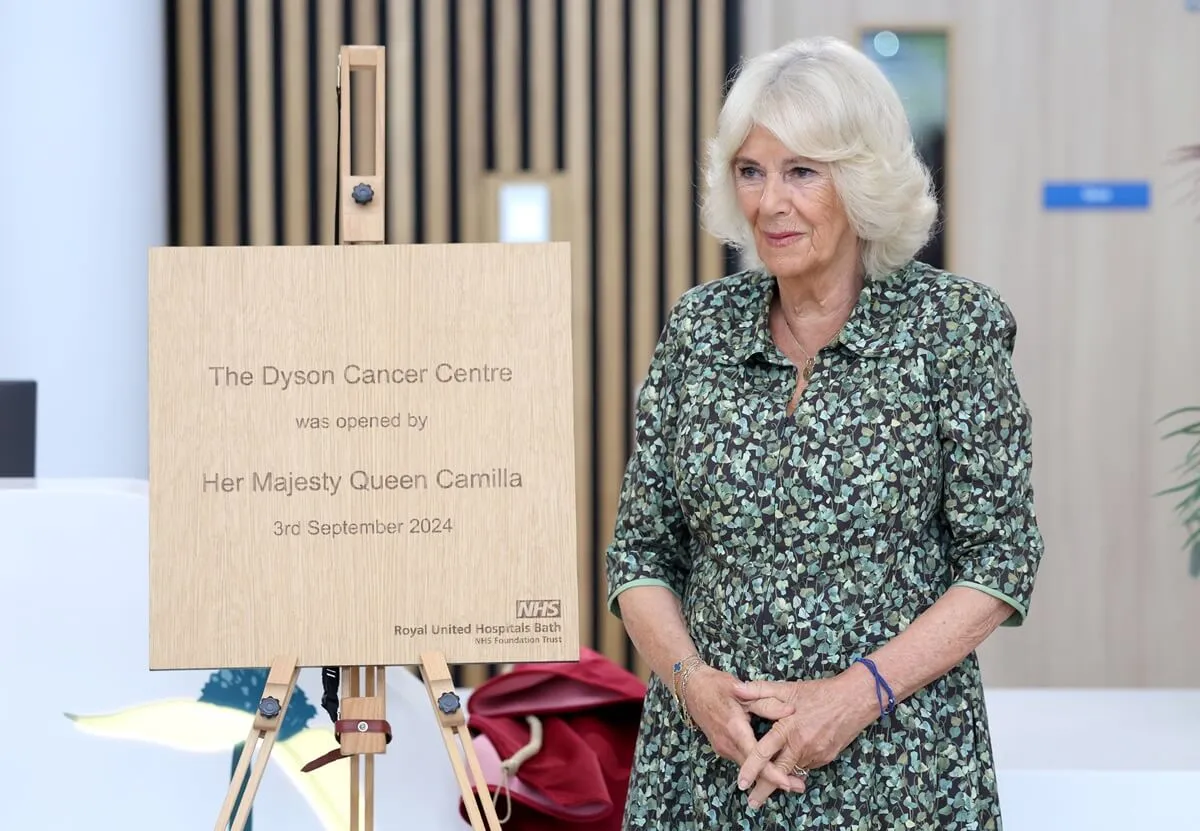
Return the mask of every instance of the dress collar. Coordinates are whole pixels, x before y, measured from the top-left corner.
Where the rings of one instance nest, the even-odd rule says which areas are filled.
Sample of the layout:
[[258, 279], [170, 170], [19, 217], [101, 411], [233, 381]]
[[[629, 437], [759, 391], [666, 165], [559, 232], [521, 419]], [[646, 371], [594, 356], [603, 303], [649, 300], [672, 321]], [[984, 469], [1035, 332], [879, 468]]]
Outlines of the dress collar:
[[[912, 346], [913, 339], [905, 320], [905, 311], [912, 299], [916, 273], [922, 265], [911, 261], [887, 276], [866, 282], [847, 321], [826, 349], [841, 348], [861, 357], [876, 358], [899, 354]], [[748, 289], [752, 296], [746, 308], [750, 312], [738, 324], [728, 328], [718, 351], [733, 362], [740, 363], [759, 357], [775, 363], [788, 362], [771, 337], [769, 321], [770, 309], [777, 292], [777, 280], [771, 275], [759, 269], [746, 274]]]

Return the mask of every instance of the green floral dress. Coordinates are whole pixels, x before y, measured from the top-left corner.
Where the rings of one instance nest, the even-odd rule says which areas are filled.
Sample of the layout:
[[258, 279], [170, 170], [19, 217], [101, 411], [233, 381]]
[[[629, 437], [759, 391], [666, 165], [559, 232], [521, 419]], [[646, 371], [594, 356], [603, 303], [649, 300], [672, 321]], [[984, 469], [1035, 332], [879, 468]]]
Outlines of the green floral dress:
[[[970, 586], [1011, 603], [1010, 627], [1024, 622], [1043, 549], [1032, 502], [1030, 418], [1010, 365], [1016, 327], [1009, 309], [993, 289], [914, 261], [885, 279], [868, 283], [840, 335], [819, 354], [815, 371], [793, 416], [787, 412], [797, 370], [772, 342], [767, 321], [776, 281], [758, 270], [739, 273], [688, 291], [671, 311], [638, 398], [635, 449], [628, 463], [613, 540], [606, 554], [612, 612], [620, 592], [637, 585], [663, 584], [681, 597], [687, 625], [701, 655], [708, 663], [742, 678], [786, 680], [832, 676], [900, 633], [952, 585]], [[1000, 830], [1000, 808], [979, 666], [974, 654], [869, 727], [833, 763], [812, 771], [805, 794], [775, 793], [755, 812], [736, 786], [737, 765], [715, 755], [702, 732], [684, 725], [666, 680], [651, 677], [625, 812], [624, 828], [699, 831], [722, 829]]]

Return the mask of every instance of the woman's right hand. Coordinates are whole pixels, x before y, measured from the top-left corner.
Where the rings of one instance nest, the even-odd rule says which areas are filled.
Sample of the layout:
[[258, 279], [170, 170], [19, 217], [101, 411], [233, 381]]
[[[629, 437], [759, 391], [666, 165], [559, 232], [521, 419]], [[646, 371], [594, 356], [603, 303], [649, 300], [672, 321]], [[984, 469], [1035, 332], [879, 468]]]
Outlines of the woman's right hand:
[[[734, 693], [740, 679], [707, 665], [696, 667], [688, 679], [684, 694], [684, 703], [694, 723], [706, 736], [716, 754], [741, 766], [750, 754], [757, 751], [758, 741], [751, 726], [750, 715], [753, 714], [774, 722], [795, 712], [794, 706], [776, 698], [761, 698], [749, 701], [742, 700]], [[782, 790], [792, 792], [803, 791], [804, 782], [772, 765], [765, 765], [760, 776]]]

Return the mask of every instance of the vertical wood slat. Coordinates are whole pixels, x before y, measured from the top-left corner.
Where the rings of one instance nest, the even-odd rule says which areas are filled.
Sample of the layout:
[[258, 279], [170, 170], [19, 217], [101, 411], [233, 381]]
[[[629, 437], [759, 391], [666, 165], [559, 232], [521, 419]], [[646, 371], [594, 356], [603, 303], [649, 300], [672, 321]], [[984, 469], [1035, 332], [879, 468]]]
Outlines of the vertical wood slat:
[[[724, 52], [723, 35], [725, 20], [723, 7], [725, 0], [699, 0], [699, 39], [697, 60], [698, 64], [699, 113], [698, 126], [701, 144], [700, 162], [703, 158], [703, 140], [715, 131], [720, 106], [723, 99], [723, 88], [727, 70]], [[720, 242], [710, 235], [703, 233], [699, 235], [698, 252], [698, 282], [708, 282], [719, 278], [725, 273], [723, 247]]]
[[309, 33], [303, 5], [295, 3], [280, 3], [283, 57], [282, 66], [286, 80], [283, 86], [283, 113], [284, 127], [281, 151], [284, 156], [282, 191], [285, 204], [282, 243], [286, 245], [300, 245], [308, 242], [313, 185], [308, 176], [308, 161], [310, 153], [310, 126], [312, 122], [306, 84]]
[[597, 549], [591, 531], [593, 524], [592, 496], [595, 485], [592, 451], [595, 422], [596, 398], [591, 376], [592, 356], [591, 254], [593, 246], [593, 219], [591, 209], [591, 175], [594, 163], [591, 153], [591, 84], [590, 3], [569, 1], [564, 3], [565, 73], [565, 163], [574, 194], [572, 257], [574, 367], [578, 552], [578, 573], [580, 577], [580, 637], [582, 642], [598, 646], [597, 632], [593, 622], [593, 611], [604, 611], [606, 590], [602, 572], [603, 551]]
[[[354, 74], [361, 76], [351, 80], [351, 96], [352, 130], [354, 142], [351, 152], [352, 171], [356, 174], [375, 175], [371, 160], [374, 155], [375, 102], [374, 93], [375, 86], [373, 73], [362, 71]], [[352, 0], [352, 29], [344, 40], [347, 45], [377, 45], [381, 43], [381, 34], [378, 27], [378, 6], [375, 0]], [[347, 90], [342, 90], [343, 97], [347, 95]]]
[[213, 76], [210, 81], [213, 86], [213, 153], [214, 168], [208, 172], [214, 183], [215, 202], [213, 240], [216, 245], [239, 245], [239, 197], [241, 184], [238, 178], [238, 137], [236, 61], [237, 57], [237, 6], [234, 0], [213, 0], [212, 30], [213, 36]]
[[[458, 186], [456, 194], [447, 197], [457, 199], [460, 219], [460, 236], [467, 241], [481, 240], [481, 183], [485, 165], [483, 133], [485, 126], [484, 109], [486, 76], [483, 56], [486, 36], [483, 0], [450, 0], [457, 3], [457, 39], [453, 46], [458, 69], [457, 87], [453, 92], [458, 112], [457, 159], [445, 150], [456, 145], [449, 141], [440, 152], [435, 148], [427, 149], [425, 159], [435, 164], [444, 156], [447, 163], [458, 165]], [[473, 688], [485, 681], [493, 669], [485, 665], [459, 667], [453, 674], [457, 685]]]
[[530, 32], [530, 42], [526, 48], [531, 57], [530, 62], [531, 88], [528, 106], [530, 113], [530, 163], [532, 170], [543, 173], [553, 171], [556, 164], [555, 153], [556, 129], [555, 88], [562, 80], [556, 78], [555, 65], [555, 0], [529, 0]]
[[483, 57], [486, 36], [483, 0], [454, 0], [458, 4], [458, 38], [457, 42], [458, 86], [455, 92], [459, 114], [458, 133], [458, 191], [456, 195], [459, 204], [461, 235], [465, 241], [482, 241], [479, 185], [484, 171], [485, 159], [484, 131], [486, 127], [484, 110], [486, 74]]
[[640, 382], [659, 334], [658, 287], [662, 276], [656, 273], [659, 238], [657, 224], [662, 207], [661, 196], [657, 187], [658, 155], [658, 110], [660, 106], [657, 71], [659, 23], [657, 2], [644, 2], [635, 4], [632, 25], [632, 122], [629, 128], [632, 134], [632, 191], [629, 195], [632, 214], [633, 274], [632, 318], [629, 322], [632, 332], [629, 360], [634, 386]]
[[495, 62], [489, 69], [493, 83], [494, 107], [494, 121], [492, 132], [495, 149], [495, 170], [505, 172], [519, 171], [522, 127], [521, 108], [523, 104], [519, 81], [520, 58], [521, 54], [519, 0], [492, 0], [494, 20], [493, 38]]
[[[624, 314], [624, 259], [626, 194], [624, 190], [626, 157], [620, 137], [627, 128], [624, 116], [624, 37], [622, 16], [616, 12], [616, 4], [605, 4], [598, 22], [598, 97], [598, 142], [599, 192], [597, 224], [597, 272], [593, 275], [599, 332], [598, 376], [593, 382], [604, 408], [596, 414], [600, 457], [593, 486], [599, 489], [599, 537], [596, 541], [597, 586], [605, 584], [603, 552], [615, 519], [617, 500], [625, 465], [627, 414], [621, 404], [625, 401], [624, 346], [627, 323]], [[624, 653], [626, 636], [620, 621], [611, 615], [603, 615], [598, 634], [599, 651], [611, 656]]]
[[[666, 176], [666, 190], [663, 201], [665, 216], [665, 234], [662, 242], [667, 248], [665, 275], [664, 274], [667, 309], [692, 285], [695, 268], [695, 259], [690, 243], [692, 221], [693, 183], [703, 181], [702, 156], [694, 163], [691, 154], [691, 129], [692, 117], [691, 92], [695, 78], [690, 66], [690, 36], [694, 11], [693, 4], [672, 2], [665, 0], [663, 25], [666, 35], [664, 101], [661, 106], [666, 107], [664, 132]], [[703, 137], [697, 137], [697, 144], [703, 149]]]
[[382, 44], [382, 38], [383, 34], [380, 29], [379, 4], [376, 0], [351, 0], [352, 16], [352, 26], [347, 35], [346, 45], [363, 45], [370, 46]]
[[319, 219], [316, 244], [330, 245], [335, 242], [334, 216], [336, 207], [337, 151], [338, 129], [337, 90], [337, 58], [346, 35], [344, 31], [343, 4], [327, 1], [318, 3], [317, 61], [316, 72], [317, 77], [316, 104], [317, 118], [315, 129], [317, 135], [319, 181], [313, 184], [312, 193], [316, 201], [314, 207]]
[[[642, 379], [666, 309], [688, 286], [723, 274], [722, 248], [701, 234], [696, 246], [692, 222], [700, 169], [696, 154], [714, 124], [726, 67], [723, 37], [727, 0], [561, 0], [491, 0], [490, 28], [486, 0], [452, 0], [456, 29], [450, 29], [451, 6], [432, 0], [314, 0], [310, 3], [268, 2], [244, 5], [246, 78], [238, 77], [238, 19], [234, 0], [168, 0], [177, 4], [174, 105], [178, 118], [176, 244], [235, 243], [243, 226], [253, 244], [332, 244], [336, 167], [336, 54], [343, 42], [387, 46], [387, 242], [479, 240], [483, 175], [489, 173], [543, 175], [556, 171], [560, 128], [572, 209], [574, 354], [581, 634], [584, 643], [645, 675], [648, 669], [632, 654], [621, 623], [607, 612], [604, 560], [630, 443], [631, 396]], [[459, 681], [476, 683], [495, 668], [463, 670]], [[274, 124], [274, 68], [279, 67], [280, 125]], [[368, 102], [359, 100], [352, 113], [357, 123], [368, 118]], [[248, 182], [238, 181], [238, 159], [248, 152]], [[200, 26], [206, 20], [213, 50], [205, 55]], [[247, 124], [238, 123], [239, 96], [247, 96]], [[212, 90], [213, 112], [205, 116], [205, 84]], [[487, 165], [487, 136], [493, 140], [493, 164]], [[692, 113], [693, 88], [701, 110]]]
[[176, 3], [177, 87], [172, 91], [178, 120], [175, 129], [178, 145], [178, 193], [173, 196], [178, 206], [179, 224], [177, 245], [202, 245], [205, 237], [204, 178], [206, 173], [204, 168], [203, 129], [203, 86], [210, 81], [204, 77], [199, 33], [202, 13], [200, 0], [180, 0]]
[[412, 127], [415, 115], [415, 98], [413, 84], [415, 73], [415, 40], [413, 4], [421, 0], [394, 0], [389, 4], [387, 22], [387, 93], [388, 105], [386, 134], [388, 146], [387, 181], [387, 201], [388, 242], [395, 244], [416, 242], [415, 217], [417, 211], [414, 181], [415, 159], [415, 140]]
[[450, 97], [448, 56], [452, 53], [449, 37], [449, 3], [425, 3], [422, 21], [423, 31], [419, 33], [423, 49], [424, 61], [420, 74], [423, 81], [422, 148], [421, 160], [424, 177], [424, 202], [418, 207], [424, 218], [424, 242], [433, 243], [450, 242], [450, 165], [454, 163], [449, 132], [448, 102]]
[[250, 238], [245, 243], [253, 245], [268, 245], [274, 242], [275, 236], [274, 125], [273, 90], [274, 79], [273, 50], [282, 47], [272, 42], [273, 13], [271, 3], [257, 2], [246, 6], [248, 77], [249, 155], [250, 180], [248, 184]]
[[[640, 2], [635, 5], [631, 24], [632, 122], [629, 128], [632, 135], [632, 158], [626, 163], [632, 166], [632, 192], [627, 196], [631, 204], [632, 272], [628, 277], [632, 282], [630, 352], [626, 355], [631, 401], [633, 391], [642, 381], [659, 334], [658, 291], [662, 275], [656, 273], [658, 248], [658, 218], [662, 208], [661, 195], [658, 190], [658, 110], [660, 106], [657, 67], [658, 60], [659, 6], [658, 2]], [[636, 664], [643, 674], [649, 669], [639, 657]]]

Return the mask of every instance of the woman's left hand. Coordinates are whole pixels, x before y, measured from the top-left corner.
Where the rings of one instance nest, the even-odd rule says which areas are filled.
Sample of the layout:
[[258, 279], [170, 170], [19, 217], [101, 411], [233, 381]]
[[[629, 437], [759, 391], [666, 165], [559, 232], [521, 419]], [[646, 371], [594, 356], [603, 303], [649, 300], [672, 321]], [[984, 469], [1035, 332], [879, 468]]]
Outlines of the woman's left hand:
[[777, 721], [749, 755], [740, 769], [738, 783], [742, 791], [752, 787], [749, 797], [751, 807], [759, 807], [777, 788], [759, 774], [767, 764], [777, 765], [787, 776], [795, 776], [794, 769], [812, 770], [832, 762], [878, 714], [878, 707], [872, 707], [871, 685], [853, 676], [838, 676], [833, 678], [792, 682], [760, 681], [742, 682], [734, 688], [735, 696], [746, 703], [772, 697], [793, 706], [796, 712]]

